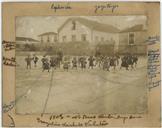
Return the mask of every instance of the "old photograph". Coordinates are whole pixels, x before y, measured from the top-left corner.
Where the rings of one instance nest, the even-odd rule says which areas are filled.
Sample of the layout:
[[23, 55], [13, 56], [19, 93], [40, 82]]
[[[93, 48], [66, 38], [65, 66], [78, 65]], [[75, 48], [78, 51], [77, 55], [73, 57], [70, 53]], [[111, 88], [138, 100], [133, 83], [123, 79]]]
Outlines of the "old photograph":
[[146, 40], [148, 36], [147, 32], [148, 20], [146, 15], [126, 15], [124, 16], [22, 16], [16, 17], [16, 34], [15, 38], [16, 42], [16, 84], [15, 88], [16, 98], [16, 107], [15, 105], [16, 114], [45, 114], [52, 113], [57, 114], [61, 113], [66, 114], [74, 114], [78, 113], [83, 114], [109, 114], [142, 114], [147, 113], [147, 47]]

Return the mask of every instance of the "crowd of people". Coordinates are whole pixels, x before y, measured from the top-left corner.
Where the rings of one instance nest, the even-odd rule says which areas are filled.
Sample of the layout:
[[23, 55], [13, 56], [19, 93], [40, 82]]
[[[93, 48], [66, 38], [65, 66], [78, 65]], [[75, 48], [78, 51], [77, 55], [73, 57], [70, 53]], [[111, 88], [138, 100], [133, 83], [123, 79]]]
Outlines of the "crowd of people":
[[41, 59], [37, 56], [35, 54], [32, 58], [29, 54], [25, 59], [27, 65], [27, 69], [31, 69], [31, 64], [33, 60], [34, 66], [35, 67], [37, 67], [37, 62], [40, 61], [41, 61], [42, 65], [42, 71], [48, 70], [47, 71], [49, 72], [53, 67], [53, 69], [62, 68], [67, 71], [70, 69], [75, 69], [77, 70], [79, 68], [83, 70], [87, 69], [91, 69], [98, 68], [106, 71], [110, 71], [110, 68], [114, 70], [116, 70], [117, 65], [120, 69], [124, 68], [127, 70], [131, 70], [135, 68], [137, 64], [138, 60], [138, 59], [137, 55], [127, 54], [121, 57], [119, 55], [107, 56], [100, 55], [98, 56], [63, 56], [63, 54], [57, 54], [59, 55], [52, 56], [48, 56], [44, 55]]

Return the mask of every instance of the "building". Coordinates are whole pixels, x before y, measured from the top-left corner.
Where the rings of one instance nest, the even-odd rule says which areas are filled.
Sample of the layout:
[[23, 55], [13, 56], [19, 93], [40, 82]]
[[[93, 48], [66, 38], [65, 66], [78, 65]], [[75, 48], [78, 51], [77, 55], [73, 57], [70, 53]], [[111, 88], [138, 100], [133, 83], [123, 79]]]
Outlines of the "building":
[[113, 26], [105, 24], [99, 23], [99, 22], [83, 18], [78, 17], [76, 18], [70, 18], [65, 21], [60, 27], [58, 30], [58, 38], [59, 42], [88, 42], [93, 45], [100, 44], [109, 44], [112, 46], [113, 44], [113, 48], [114, 52], [118, 52], [122, 54], [125, 53], [130, 52], [142, 54], [146, 53], [146, 46], [145, 41], [147, 37], [146, 36], [147, 31], [143, 27], [143, 25], [137, 25], [127, 28], [123, 30], [119, 30], [119, 29]]
[[[93, 45], [94, 44], [106, 42], [112, 42], [117, 43], [119, 42], [118, 33], [121, 31], [115, 27], [114, 27], [110, 25], [104, 24], [91, 20], [78, 17], [80, 18], [71, 18], [67, 19], [64, 23], [58, 30], [58, 34], [59, 42], [88, 42]], [[113, 44], [116, 46], [117, 46], [117, 44]]]
[[16, 37], [16, 44], [35, 44], [39, 43], [39, 41], [32, 38], [26, 37]]
[[58, 41], [57, 33], [53, 32], [48, 32], [38, 35], [39, 41], [42, 43], [54, 43]]
[[26, 37], [16, 37], [16, 48], [24, 49], [25, 47], [25, 46], [29, 45], [27, 46], [32, 45], [37, 45], [38, 44], [39, 46], [40, 42], [39, 41], [32, 38]]
[[136, 25], [125, 29], [121, 31], [120, 30], [119, 37], [119, 44], [118, 49], [119, 47], [118, 52], [121, 53], [127, 53], [127, 52], [131, 53], [142, 54], [146, 54], [147, 50], [147, 46], [145, 42], [146, 42], [147, 36], [147, 31], [145, 27], [144, 29], [144, 26], [140, 24], [141, 25]]

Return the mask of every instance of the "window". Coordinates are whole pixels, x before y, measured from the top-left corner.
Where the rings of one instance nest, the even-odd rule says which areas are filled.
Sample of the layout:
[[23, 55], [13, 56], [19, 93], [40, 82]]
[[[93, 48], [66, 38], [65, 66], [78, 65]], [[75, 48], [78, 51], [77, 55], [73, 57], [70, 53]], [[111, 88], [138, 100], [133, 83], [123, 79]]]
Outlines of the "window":
[[86, 41], [86, 34], [82, 34], [81, 36], [81, 40], [84, 41]]
[[129, 45], [133, 45], [134, 43], [134, 33], [129, 33]]
[[72, 21], [72, 30], [76, 30], [76, 22], [74, 21]]
[[101, 37], [101, 41], [103, 42], [104, 41], [104, 37]]
[[63, 36], [62, 39], [63, 42], [66, 42], [66, 36]]
[[76, 35], [72, 35], [72, 41], [76, 41]]

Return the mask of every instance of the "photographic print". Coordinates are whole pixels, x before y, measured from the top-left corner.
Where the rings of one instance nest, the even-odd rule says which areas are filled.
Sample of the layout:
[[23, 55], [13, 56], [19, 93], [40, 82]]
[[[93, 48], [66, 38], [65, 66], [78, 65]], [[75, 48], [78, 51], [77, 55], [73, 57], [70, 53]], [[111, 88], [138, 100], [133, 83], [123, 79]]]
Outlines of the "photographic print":
[[145, 113], [147, 110], [147, 90], [146, 86], [147, 74], [147, 50], [145, 41], [147, 38], [147, 16], [77, 16], [73, 17], [67, 16], [50, 16], [44, 17], [16, 17], [16, 59], [17, 64], [16, 71], [16, 112], [21, 114], [46, 113], [87, 113], [91, 114], [106, 113]]
[[160, 127], [161, 117], [160, 112], [161, 108], [160, 93], [161, 95], [160, 87], [161, 83], [160, 74], [160, 2], [13, 2], [4, 2], [2, 5], [2, 63], [3, 86], [2, 90], [3, 94], [2, 99], [3, 101], [2, 106], [3, 126], [10, 127]]

